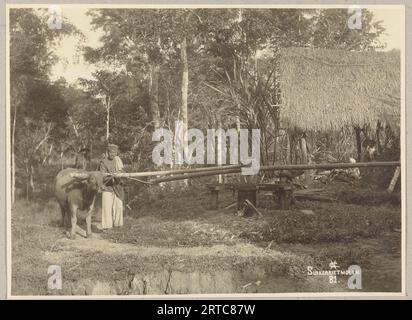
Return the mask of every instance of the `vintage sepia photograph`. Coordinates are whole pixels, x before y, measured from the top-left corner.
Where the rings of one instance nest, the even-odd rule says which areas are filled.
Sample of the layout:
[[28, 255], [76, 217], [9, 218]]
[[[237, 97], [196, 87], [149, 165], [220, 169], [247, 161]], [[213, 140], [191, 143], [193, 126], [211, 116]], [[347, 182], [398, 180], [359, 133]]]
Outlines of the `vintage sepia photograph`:
[[403, 295], [405, 291], [405, 109], [404, 102], [405, 6], [384, 5], [366, 6], [166, 6], [50, 4], [26, 5], [7, 5], [7, 118], [8, 264], [10, 297], [144, 297], [241, 297]]

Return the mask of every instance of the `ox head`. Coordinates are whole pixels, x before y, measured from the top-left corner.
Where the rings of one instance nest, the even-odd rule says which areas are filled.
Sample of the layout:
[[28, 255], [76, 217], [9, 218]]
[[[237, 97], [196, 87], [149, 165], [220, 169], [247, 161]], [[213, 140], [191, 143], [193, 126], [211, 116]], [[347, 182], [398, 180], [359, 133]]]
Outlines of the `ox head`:
[[69, 175], [77, 181], [86, 184], [87, 187], [89, 191], [100, 192], [102, 191], [103, 183], [103, 176], [100, 172], [95, 171], [91, 172], [74, 172]]

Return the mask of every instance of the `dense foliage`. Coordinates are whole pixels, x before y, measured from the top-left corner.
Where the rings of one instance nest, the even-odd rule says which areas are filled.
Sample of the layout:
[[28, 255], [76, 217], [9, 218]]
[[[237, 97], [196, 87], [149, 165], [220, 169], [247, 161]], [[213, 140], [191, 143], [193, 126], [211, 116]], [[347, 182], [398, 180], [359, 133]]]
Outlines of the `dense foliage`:
[[[92, 79], [79, 79], [78, 85], [69, 85], [63, 78], [53, 83], [50, 79], [50, 67], [59, 59], [53, 52], [54, 46], [67, 35], [82, 35], [67, 21], [59, 31], [47, 28], [47, 13], [41, 9], [10, 9], [10, 76], [13, 164], [16, 186], [25, 189], [28, 197], [34, 189], [36, 168], [49, 165], [72, 166], [75, 158], [84, 157], [88, 162], [101, 156], [108, 141], [119, 144], [123, 160], [134, 170], [151, 169], [152, 131], [160, 126], [174, 129], [175, 121], [182, 120], [187, 127], [205, 128], [262, 128], [262, 163], [293, 162], [299, 160], [299, 140], [302, 135], [309, 137], [308, 150], [314, 154], [320, 144], [325, 151], [331, 150], [337, 159], [346, 157], [336, 153], [354, 150], [354, 142], [347, 138], [353, 134], [352, 128], [343, 128], [332, 133], [337, 140], [323, 142], [320, 132], [301, 132], [281, 121], [282, 106], [279, 91], [279, 76], [277, 72], [280, 49], [291, 47], [319, 48], [358, 51], [372, 51], [384, 46], [378, 40], [384, 29], [379, 22], [374, 22], [372, 12], [363, 9], [361, 30], [352, 30], [347, 27], [348, 11], [343, 9], [114, 9], [95, 9], [88, 11], [92, 18], [92, 27], [103, 30], [100, 48], [83, 47], [82, 52], [89, 63], [101, 66]], [[344, 141], [349, 147], [339, 151], [339, 141]]]

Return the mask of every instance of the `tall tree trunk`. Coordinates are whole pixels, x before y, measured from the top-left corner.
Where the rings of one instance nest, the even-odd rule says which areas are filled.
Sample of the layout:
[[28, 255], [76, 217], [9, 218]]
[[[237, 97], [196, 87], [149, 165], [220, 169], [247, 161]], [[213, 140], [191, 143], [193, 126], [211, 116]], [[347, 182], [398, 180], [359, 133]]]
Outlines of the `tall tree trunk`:
[[[304, 132], [300, 140], [301, 154], [301, 162], [304, 164], [308, 164], [307, 144], [306, 138], [306, 135]], [[305, 183], [308, 184], [310, 179], [310, 172], [306, 170], [304, 173]]]
[[181, 52], [182, 72], [181, 95], [180, 116], [183, 123], [183, 140], [184, 138], [183, 144], [183, 148], [186, 153], [187, 147], [187, 138], [188, 116], [188, 112], [187, 108], [188, 102], [188, 90], [189, 78], [188, 71], [187, 48], [187, 43], [185, 36], [181, 44]]
[[150, 106], [152, 118], [154, 126], [154, 130], [160, 128], [160, 113], [158, 101], [159, 74], [160, 66], [158, 65], [150, 65], [149, 86], [148, 85], [149, 91]]
[[[222, 149], [222, 144], [220, 143], [217, 143], [217, 153], [215, 157], [215, 159], [218, 159], [218, 155], [219, 157], [222, 153], [227, 151]], [[219, 174], [218, 177], [218, 183], [224, 183], [224, 176], [221, 174]], [[219, 114], [217, 118], [218, 118], [218, 128], [222, 128], [221, 115]], [[221, 166], [221, 164], [218, 164], [219, 165], [217, 166]], [[220, 159], [219, 158], [218, 163], [219, 163]], [[219, 140], [217, 141], [219, 142]]]
[[32, 197], [34, 189], [34, 167], [30, 160], [28, 160], [28, 161], [26, 164], [26, 200], [28, 200], [32, 199]]
[[382, 126], [381, 122], [378, 119], [376, 127], [376, 139], [377, 153], [380, 154], [381, 154], [382, 150], [382, 147], [380, 139], [381, 134]]
[[301, 156], [302, 156], [301, 160], [303, 164], [307, 164], [308, 162], [307, 145], [306, 140], [306, 136], [307, 135], [303, 134], [300, 140], [301, 152]]
[[275, 113], [276, 117], [274, 120], [274, 132], [275, 138], [274, 136], [273, 153], [273, 164], [276, 164], [277, 162], [277, 153], [279, 138], [279, 121], [278, 112], [277, 109]]
[[[182, 73], [181, 94], [180, 117], [183, 124], [183, 141], [181, 141], [181, 146], [183, 146], [183, 154], [187, 156], [188, 143], [187, 139], [188, 119], [188, 112], [187, 108], [188, 102], [188, 90], [189, 78], [188, 71], [187, 48], [187, 42], [186, 37], [184, 37], [181, 46], [181, 55]], [[188, 186], [188, 180], [183, 180], [186, 187]]]
[[35, 189], [34, 182], [34, 168], [33, 164], [30, 164], [30, 198], [34, 197], [33, 196], [34, 190]]
[[110, 107], [108, 106], [106, 106], [106, 112], [107, 110], [106, 115], [106, 140], [109, 141], [109, 137], [110, 133], [109, 131], [110, 125]]
[[26, 198], [27, 202], [29, 200], [30, 188], [30, 174], [29, 163], [27, 162], [25, 166], [26, 168]]
[[[161, 119], [160, 120], [159, 97], [159, 74], [160, 66], [156, 64], [149, 64], [149, 82], [148, 86], [150, 110], [153, 123], [153, 127], [154, 131], [160, 127]], [[164, 189], [165, 183], [160, 183], [159, 186]], [[164, 166], [161, 166], [161, 170], [164, 169]]]
[[258, 83], [259, 76], [258, 73], [258, 57], [257, 52], [255, 52], [254, 57], [254, 61], [255, 75], [254, 79], [255, 81], [255, 85], [259, 84]]
[[[241, 104], [237, 103], [237, 108], [238, 114], [236, 116], [236, 128], [238, 137], [240, 137], [241, 124], [240, 117], [240, 105]], [[240, 162], [240, 149], [238, 145], [237, 159], [239, 159], [239, 164]], [[242, 180], [241, 176], [237, 176], [237, 178], [236, 178], [238, 182], [242, 182]]]
[[291, 146], [291, 137], [289, 132], [287, 132], [286, 135], [286, 141], [287, 145], [286, 150], [286, 164], [291, 164], [291, 151], [292, 153]]
[[15, 104], [14, 111], [13, 126], [12, 130], [11, 143], [11, 198], [13, 204], [15, 201], [15, 173], [16, 169], [15, 168], [15, 139], [16, 123], [17, 107]]
[[90, 148], [89, 146], [90, 150], [90, 163], [92, 163], [93, 155], [93, 141], [91, 138], [89, 144]]
[[361, 136], [361, 128], [357, 126], [354, 127], [356, 140], [357, 152], [357, 161], [360, 162], [361, 162], [362, 156]]

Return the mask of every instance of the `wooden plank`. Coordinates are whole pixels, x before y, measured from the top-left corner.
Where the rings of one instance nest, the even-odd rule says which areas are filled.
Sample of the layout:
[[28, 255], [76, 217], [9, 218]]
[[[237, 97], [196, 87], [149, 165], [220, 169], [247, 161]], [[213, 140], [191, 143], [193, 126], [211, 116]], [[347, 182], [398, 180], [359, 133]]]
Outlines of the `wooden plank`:
[[293, 190], [293, 186], [289, 184], [279, 183], [281, 184], [258, 184], [257, 186], [259, 190], [266, 191], [274, 191], [274, 192], [286, 190]]
[[300, 194], [294, 194], [295, 199], [297, 200], [301, 200], [316, 201], [332, 203], [337, 201], [337, 198], [332, 198], [327, 196], [321, 195]]

